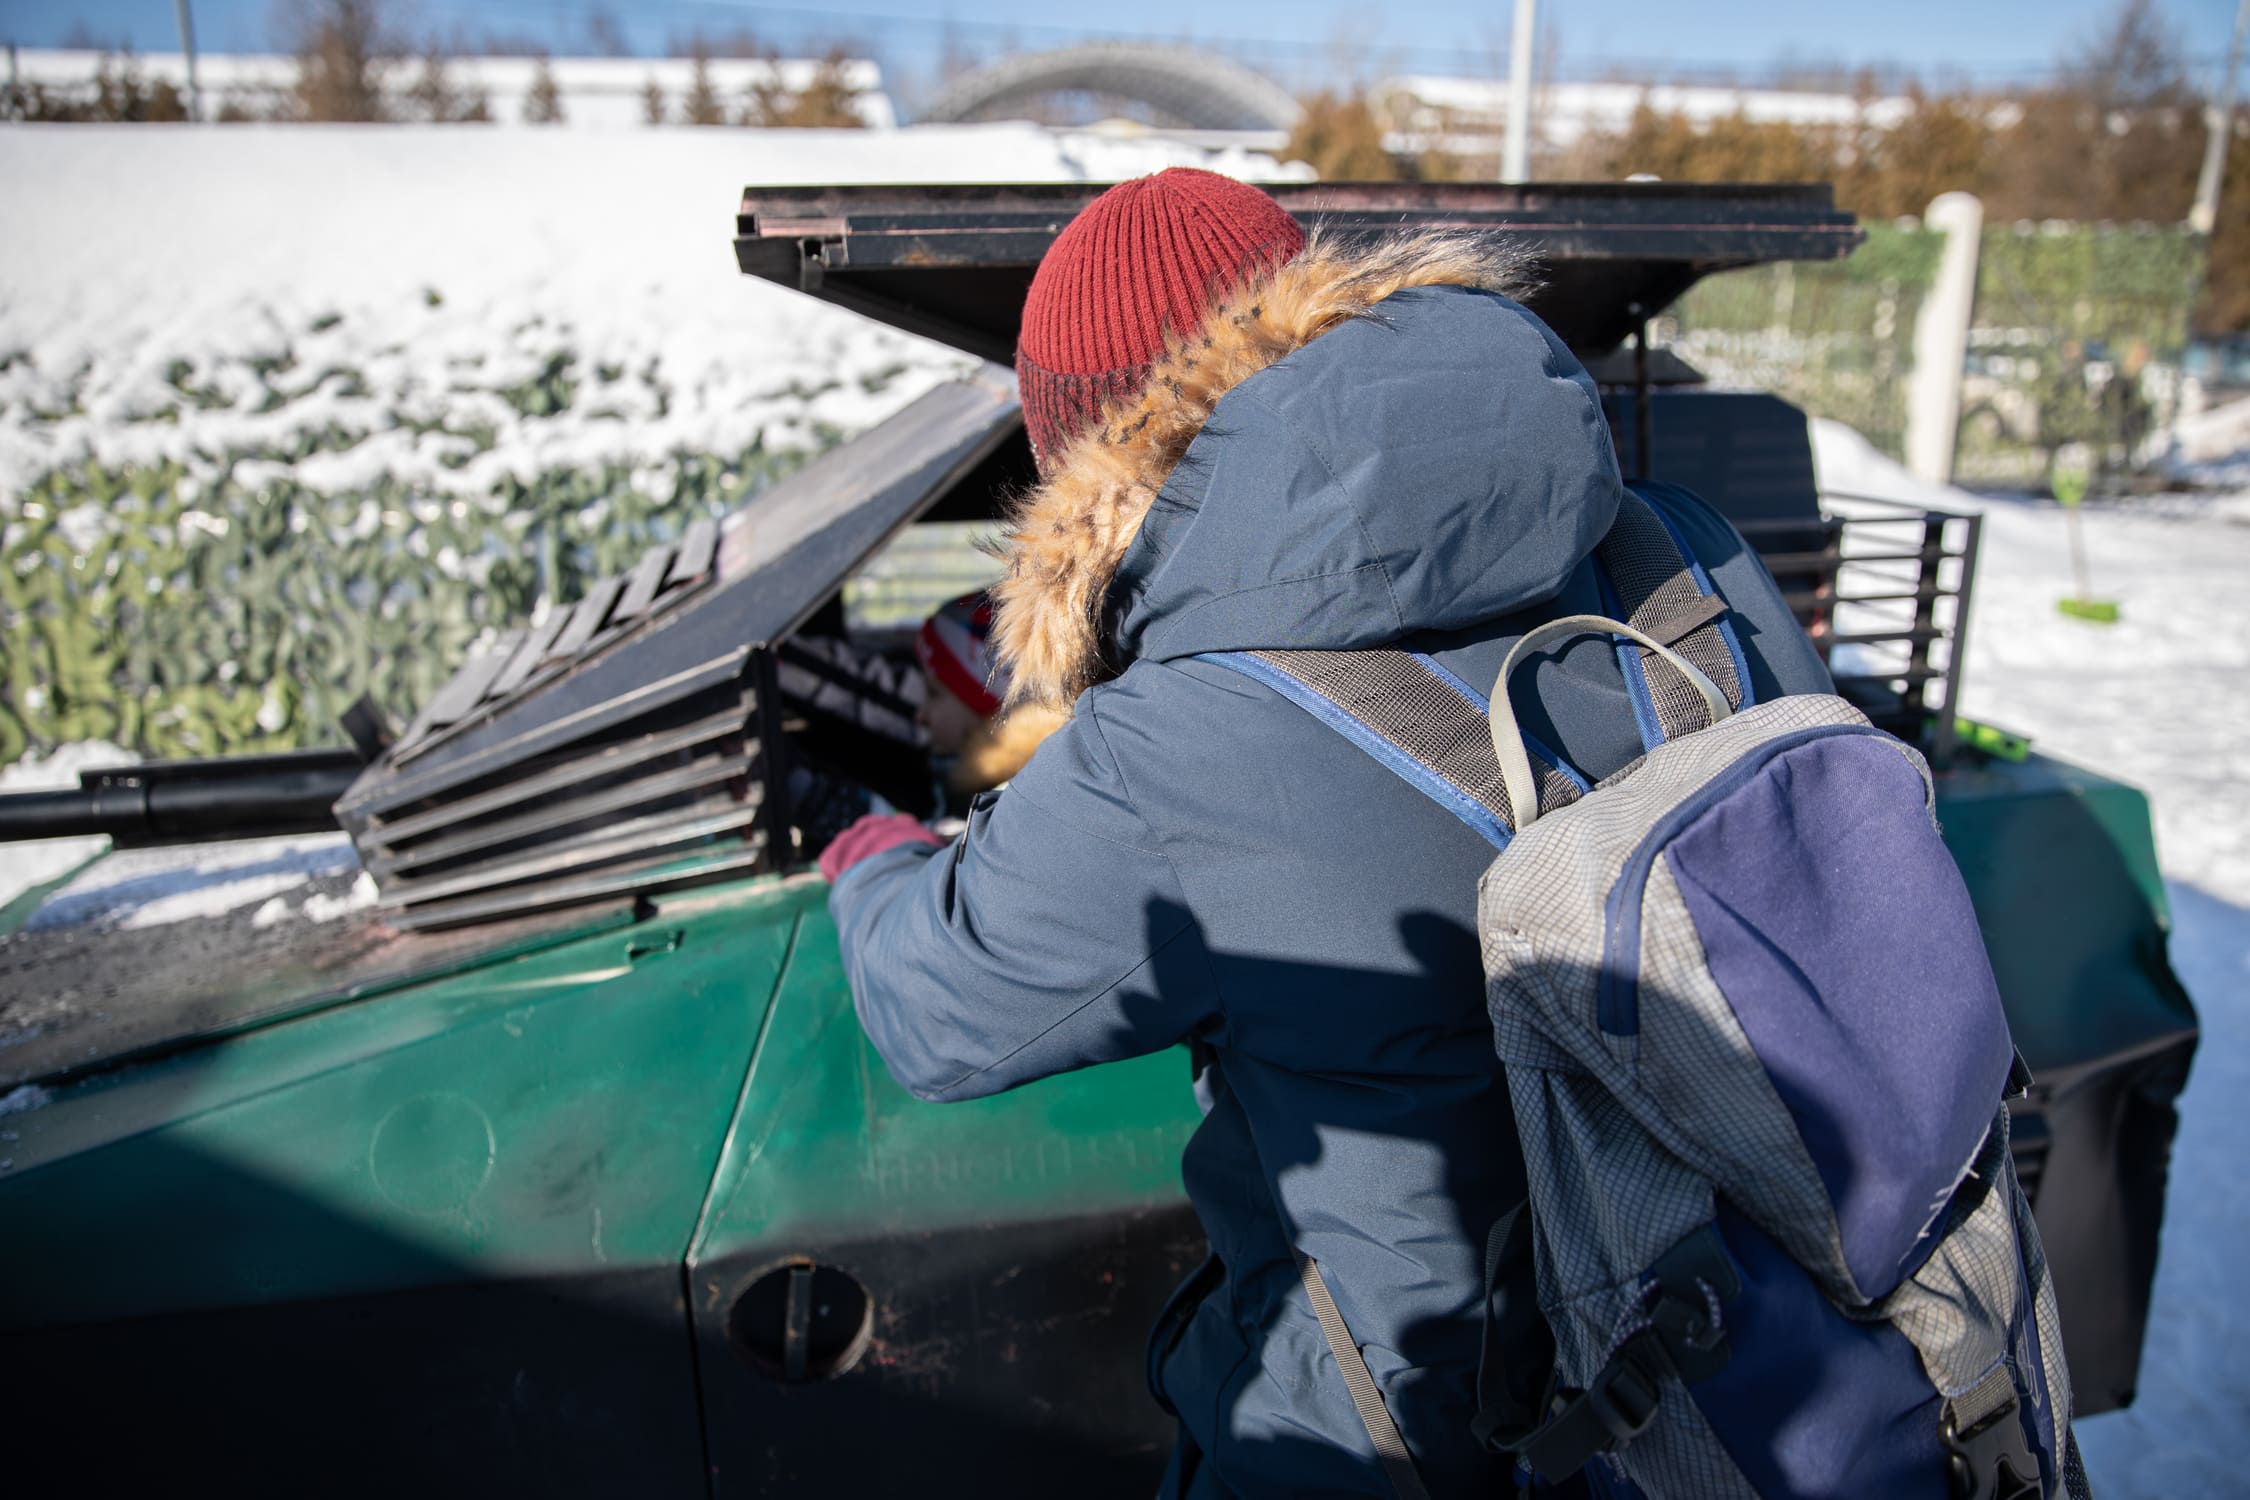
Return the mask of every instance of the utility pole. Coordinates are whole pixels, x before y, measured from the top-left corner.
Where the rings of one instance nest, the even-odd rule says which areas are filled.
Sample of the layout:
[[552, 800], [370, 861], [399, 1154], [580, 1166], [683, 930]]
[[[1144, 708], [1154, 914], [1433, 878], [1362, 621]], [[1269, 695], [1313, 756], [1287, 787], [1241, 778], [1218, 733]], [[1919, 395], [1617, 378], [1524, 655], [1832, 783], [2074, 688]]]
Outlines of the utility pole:
[[200, 120], [202, 116], [197, 75], [197, 59], [189, 0], [175, 0], [176, 15], [185, 62], [188, 103], [187, 107], [190, 120]]
[[[1501, 179], [1508, 184], [1528, 181], [1528, 164], [1533, 51], [1535, 38], [1537, 0], [1516, 0], [1511, 44], [1508, 110]], [[2250, 8], [2250, 0], [2242, 0], [2245, 6]]]
[[2193, 207], [2189, 217], [2190, 227], [2200, 235], [2209, 236], [2215, 227], [2217, 204], [2233, 134], [2233, 102], [2237, 71], [2244, 44], [2246, 25], [2250, 25], [2250, 0], [2240, 0], [2215, 112], [2207, 115], [2207, 144]]

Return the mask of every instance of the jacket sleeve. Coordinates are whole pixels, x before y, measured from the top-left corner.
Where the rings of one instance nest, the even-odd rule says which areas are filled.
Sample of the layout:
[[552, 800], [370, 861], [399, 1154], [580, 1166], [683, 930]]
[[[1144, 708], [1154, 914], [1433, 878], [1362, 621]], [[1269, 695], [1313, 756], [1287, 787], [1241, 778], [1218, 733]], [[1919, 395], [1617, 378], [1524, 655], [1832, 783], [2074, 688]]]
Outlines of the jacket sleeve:
[[918, 1097], [937, 1101], [978, 1097], [1082, 1066], [1154, 1052], [1213, 1025], [1219, 1013], [1202, 942], [1171, 864], [1137, 809], [1089, 708], [1082, 707], [1005, 790], [980, 798], [962, 837], [946, 849], [897, 848], [848, 869], [831, 892], [830, 903], [860, 1021], [894, 1077]]

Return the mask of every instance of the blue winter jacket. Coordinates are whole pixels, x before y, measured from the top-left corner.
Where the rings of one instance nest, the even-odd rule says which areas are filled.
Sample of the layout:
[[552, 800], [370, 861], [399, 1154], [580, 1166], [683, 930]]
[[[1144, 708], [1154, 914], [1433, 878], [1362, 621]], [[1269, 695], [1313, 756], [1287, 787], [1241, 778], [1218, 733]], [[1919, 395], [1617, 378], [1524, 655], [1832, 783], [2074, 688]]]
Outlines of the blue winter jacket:
[[[1300, 1284], [1291, 1247], [1318, 1260], [1434, 1495], [1503, 1494], [1507, 1471], [1471, 1441], [1484, 1236], [1526, 1184], [1487, 1018], [1474, 928], [1476, 882], [1494, 850], [1461, 822], [1274, 690], [1200, 656], [1250, 648], [1352, 648], [1407, 641], [1479, 688], [1490, 685], [1510, 641], [1544, 617], [1602, 609], [1588, 554], [1620, 503], [1620, 479], [1593, 383], [1558, 338], [1514, 300], [1466, 285], [1402, 288], [1220, 395], [1121, 556], [1111, 589], [1111, 670], [1005, 791], [983, 798], [955, 847], [893, 849], [847, 872], [831, 896], [861, 1020], [895, 1077], [925, 1100], [973, 1098], [1088, 1065], [1188, 1043], [1205, 1120], [1185, 1151], [1182, 1174], [1224, 1275], [1159, 1325], [1151, 1378], [1183, 1429], [1166, 1492], [1198, 1496], [1391, 1493]], [[1685, 491], [1648, 492], [1690, 542], [1732, 610], [1754, 698], [1828, 689], [1828, 676], [1758, 560], [1726, 522]], [[1516, 688], [1526, 726], [1590, 777], [1613, 773], [1643, 750], [1610, 641], [1586, 638], [1540, 660]]]

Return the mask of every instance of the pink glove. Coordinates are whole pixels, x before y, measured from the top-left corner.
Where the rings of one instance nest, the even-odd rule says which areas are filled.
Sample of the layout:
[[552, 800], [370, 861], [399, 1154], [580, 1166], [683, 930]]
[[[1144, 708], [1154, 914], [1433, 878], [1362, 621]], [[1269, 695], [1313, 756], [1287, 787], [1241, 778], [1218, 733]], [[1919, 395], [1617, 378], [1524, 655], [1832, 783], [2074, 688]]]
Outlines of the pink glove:
[[942, 848], [946, 841], [930, 831], [909, 814], [896, 813], [884, 815], [871, 813], [858, 819], [837, 836], [820, 854], [817, 866], [832, 885], [849, 869], [872, 856], [902, 845], [917, 843]]

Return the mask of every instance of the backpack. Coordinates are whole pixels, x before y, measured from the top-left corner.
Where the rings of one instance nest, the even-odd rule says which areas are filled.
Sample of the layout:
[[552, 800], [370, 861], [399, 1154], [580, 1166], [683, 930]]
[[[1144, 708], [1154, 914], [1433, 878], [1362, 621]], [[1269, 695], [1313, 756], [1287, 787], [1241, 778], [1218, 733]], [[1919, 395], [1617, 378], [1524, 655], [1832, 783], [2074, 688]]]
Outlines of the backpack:
[[[2051, 1282], [2009, 1152], [2007, 1105], [2030, 1081], [2014, 1048], [1965, 885], [1938, 835], [1927, 763], [1839, 697], [1808, 694], [1757, 704], [1722, 602], [1663, 513], [1631, 492], [1596, 558], [1615, 615], [1550, 620], [1515, 643], [1488, 703], [1429, 657], [1398, 651], [1220, 653], [1210, 658], [1277, 687], [1481, 833], [1499, 850], [1480, 883], [1478, 922], [1490, 1012], [1528, 1170], [1529, 1198], [1491, 1228], [1476, 1434], [1532, 1488], [1655, 1500], [1875, 1496], [1905, 1500], [2041, 1500], [2089, 1493], [2070, 1430], [2071, 1395]], [[1531, 652], [1588, 631], [1613, 635], [1648, 753], [1596, 787], [1520, 729], [1506, 687]], [[1315, 1262], [1303, 1261], [1305, 1287], [1378, 1455], [1402, 1500], [1427, 1493]], [[1538, 1319], [1494, 1293], [1524, 1282], [1527, 1263], [1537, 1286]]]

